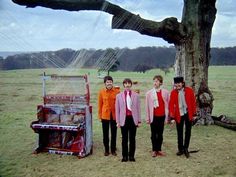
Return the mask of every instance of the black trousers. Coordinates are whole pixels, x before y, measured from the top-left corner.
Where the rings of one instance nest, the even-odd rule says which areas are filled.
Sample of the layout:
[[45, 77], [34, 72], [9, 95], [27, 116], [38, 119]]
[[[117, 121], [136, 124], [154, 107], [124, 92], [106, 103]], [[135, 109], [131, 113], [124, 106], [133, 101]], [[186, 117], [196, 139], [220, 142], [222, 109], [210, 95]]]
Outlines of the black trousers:
[[[180, 152], [186, 149], [187, 151], [190, 143], [191, 132], [192, 124], [190, 120], [189, 119], [188, 114], [184, 114], [186, 115], [181, 116], [181, 120], [180, 123], [176, 123], [177, 133], [178, 145], [178, 149]], [[183, 142], [183, 133], [184, 123], [185, 125], [185, 138]]]
[[116, 144], [117, 130], [116, 121], [111, 119], [112, 120], [102, 120], [102, 124], [103, 136], [103, 143], [105, 148], [105, 152], [109, 152], [109, 128], [110, 126], [111, 134], [111, 142], [110, 146], [111, 148], [111, 152], [115, 152], [116, 150]]
[[153, 121], [150, 125], [151, 129], [151, 134], [152, 150], [155, 151], [161, 151], [161, 148], [163, 140], [163, 136], [164, 126], [165, 116], [155, 117], [154, 115]]
[[[136, 130], [137, 128], [135, 124], [134, 125], [133, 117], [131, 116], [127, 116], [125, 121], [125, 125], [121, 127], [122, 141], [122, 156], [126, 158], [129, 156], [131, 158], [133, 158], [135, 154], [136, 144]], [[129, 150], [128, 147], [128, 140], [129, 142]]]

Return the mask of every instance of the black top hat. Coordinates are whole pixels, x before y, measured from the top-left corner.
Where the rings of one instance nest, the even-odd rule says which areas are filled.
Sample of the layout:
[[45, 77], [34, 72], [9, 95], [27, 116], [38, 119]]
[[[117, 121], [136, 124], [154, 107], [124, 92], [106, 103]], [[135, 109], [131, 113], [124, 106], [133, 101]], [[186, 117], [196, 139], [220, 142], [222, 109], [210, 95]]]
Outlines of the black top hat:
[[183, 84], [184, 80], [182, 76], [177, 76], [179, 77], [174, 77], [174, 83], [181, 83], [182, 82]]

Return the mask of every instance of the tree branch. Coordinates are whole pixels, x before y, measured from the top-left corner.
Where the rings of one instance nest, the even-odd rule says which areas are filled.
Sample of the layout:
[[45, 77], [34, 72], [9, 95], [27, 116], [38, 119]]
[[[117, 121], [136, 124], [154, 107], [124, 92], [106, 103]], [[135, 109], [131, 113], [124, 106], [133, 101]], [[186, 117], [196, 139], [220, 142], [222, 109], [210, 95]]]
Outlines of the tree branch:
[[76, 11], [85, 10], [92, 10], [103, 11], [112, 15], [113, 15], [112, 22], [112, 29], [126, 29], [136, 31], [141, 34], [150, 36], [163, 38], [165, 40], [169, 43], [179, 44], [183, 41], [186, 36], [186, 33], [182, 24], [178, 22], [176, 18], [173, 17], [167, 18], [160, 22], [153, 21], [144, 19], [139, 16], [132, 13], [120, 7], [105, 0], [49, 0], [51, 1], [43, 0], [12, 0], [14, 3], [28, 7], [32, 7], [33, 8], [37, 6], [60, 10]]

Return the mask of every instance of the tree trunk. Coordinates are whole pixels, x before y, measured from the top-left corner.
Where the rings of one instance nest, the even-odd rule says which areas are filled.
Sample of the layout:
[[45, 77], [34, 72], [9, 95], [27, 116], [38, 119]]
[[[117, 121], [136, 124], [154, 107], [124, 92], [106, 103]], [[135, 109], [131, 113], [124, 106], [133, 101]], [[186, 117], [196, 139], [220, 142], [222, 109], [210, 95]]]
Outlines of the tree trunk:
[[[216, 11], [215, 4], [215, 0], [210, 0], [206, 1], [202, 0], [199, 1], [195, 0], [185, 0], [184, 5], [182, 23], [185, 27], [187, 32], [187, 37], [182, 43], [175, 45], [176, 49], [176, 62], [175, 66], [176, 70], [175, 74], [178, 76], [184, 76], [187, 85], [191, 86], [194, 90], [197, 98], [204, 92], [212, 95], [208, 87], [208, 71], [210, 56], [210, 45], [212, 28], [214, 23]], [[211, 115], [213, 107], [213, 96], [210, 102], [208, 107], [201, 107], [202, 103], [200, 103], [201, 99], [197, 99], [198, 109], [199, 122], [204, 122], [204, 124], [211, 124], [212, 120]], [[205, 88], [203, 90], [199, 88]]]
[[200, 1], [194, 0], [185, 0], [184, 5], [183, 14], [181, 23], [185, 26], [185, 30], [187, 31], [187, 35], [184, 41], [179, 44], [175, 45], [176, 49], [176, 75], [181, 75], [185, 77], [185, 80], [188, 86], [189, 85], [194, 89], [196, 94], [197, 94], [200, 87], [201, 82], [205, 80], [207, 85], [208, 77], [208, 71], [210, 56], [210, 45], [212, 28], [214, 23], [216, 13], [215, 2], [217, 0], [207, 0], [209, 1], [201, 0]]

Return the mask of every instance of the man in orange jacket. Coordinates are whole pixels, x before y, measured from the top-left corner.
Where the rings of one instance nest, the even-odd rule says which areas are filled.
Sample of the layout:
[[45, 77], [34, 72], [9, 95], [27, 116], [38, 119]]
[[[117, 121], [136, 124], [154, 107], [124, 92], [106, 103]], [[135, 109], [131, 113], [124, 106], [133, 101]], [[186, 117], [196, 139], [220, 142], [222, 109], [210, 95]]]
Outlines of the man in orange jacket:
[[116, 144], [117, 128], [116, 124], [115, 107], [116, 96], [119, 92], [119, 89], [113, 87], [113, 78], [110, 76], [105, 76], [104, 79], [105, 88], [104, 88], [99, 91], [98, 98], [98, 117], [101, 122], [102, 122], [103, 138], [103, 143], [105, 148], [105, 152], [104, 155], [107, 156], [110, 154], [109, 147], [109, 127], [110, 125], [111, 133], [111, 143], [110, 148], [112, 155], [116, 156]]
[[[190, 141], [191, 133], [192, 122], [196, 113], [196, 100], [193, 89], [189, 87], [185, 86], [185, 83], [183, 77], [175, 77], [174, 80], [174, 87], [175, 87], [171, 92], [169, 104], [169, 116], [170, 118], [175, 120], [176, 122], [177, 133], [178, 141], [178, 150], [177, 155], [179, 156], [183, 154], [188, 158], [189, 158], [189, 154], [188, 149]], [[183, 143], [183, 132], [184, 122], [185, 124], [185, 138]]]

